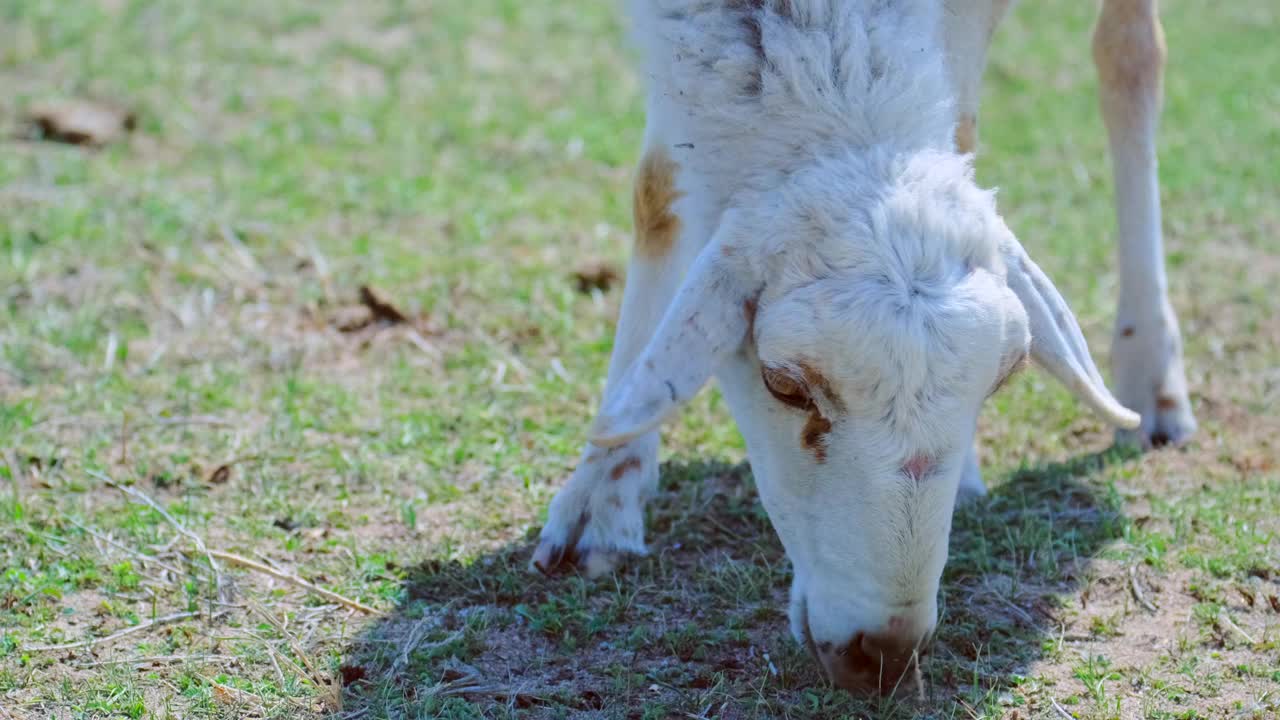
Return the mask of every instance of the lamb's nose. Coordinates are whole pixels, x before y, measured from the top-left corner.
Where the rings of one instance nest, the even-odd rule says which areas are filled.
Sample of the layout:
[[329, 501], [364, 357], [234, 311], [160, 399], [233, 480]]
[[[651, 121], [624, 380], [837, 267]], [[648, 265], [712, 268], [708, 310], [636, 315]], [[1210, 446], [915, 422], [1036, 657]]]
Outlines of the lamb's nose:
[[820, 658], [834, 684], [853, 692], [891, 694], [899, 687], [911, 683], [905, 676], [927, 651], [927, 634], [898, 631], [881, 631], [873, 634], [858, 632], [842, 647], [833, 647], [828, 651], [825, 642], [819, 649]]

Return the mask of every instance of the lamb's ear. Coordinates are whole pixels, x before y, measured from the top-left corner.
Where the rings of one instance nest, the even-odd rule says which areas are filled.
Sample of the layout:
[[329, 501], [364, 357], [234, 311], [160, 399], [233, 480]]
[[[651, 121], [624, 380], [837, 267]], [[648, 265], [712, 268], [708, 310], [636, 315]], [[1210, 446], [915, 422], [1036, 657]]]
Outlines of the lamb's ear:
[[1006, 264], [1008, 285], [1024, 306], [1027, 315], [1031, 337], [1031, 355], [1034, 360], [1069, 389], [1076, 397], [1090, 406], [1105, 420], [1118, 428], [1133, 429], [1140, 425], [1140, 416], [1120, 403], [1107, 388], [1090, 354], [1078, 321], [1059, 292], [1042, 270], [1031, 260], [1022, 246], [1007, 228], [1001, 228], [1006, 232], [1001, 244], [1003, 257]]
[[606, 393], [601, 411], [590, 432], [590, 442], [606, 447], [619, 445], [655, 428], [675, 410], [694, 396], [715, 371], [723, 358], [738, 349], [750, 327], [758, 287], [743, 263], [734, 261], [731, 250], [720, 239], [713, 239], [702, 251], [688, 272], [684, 282], [648, 344], [623, 375]]

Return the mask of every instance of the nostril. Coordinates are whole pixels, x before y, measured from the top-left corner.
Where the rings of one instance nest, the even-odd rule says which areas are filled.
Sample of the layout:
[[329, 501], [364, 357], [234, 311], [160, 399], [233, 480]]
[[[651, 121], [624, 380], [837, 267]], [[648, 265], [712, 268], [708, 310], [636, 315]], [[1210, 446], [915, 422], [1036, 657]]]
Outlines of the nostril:
[[875, 674], [886, 680], [893, 682], [909, 669], [914, 660], [922, 655], [923, 643], [898, 634], [860, 634], [855, 639], [856, 644], [851, 643], [856, 650], [856, 656], [850, 663], [856, 671]]

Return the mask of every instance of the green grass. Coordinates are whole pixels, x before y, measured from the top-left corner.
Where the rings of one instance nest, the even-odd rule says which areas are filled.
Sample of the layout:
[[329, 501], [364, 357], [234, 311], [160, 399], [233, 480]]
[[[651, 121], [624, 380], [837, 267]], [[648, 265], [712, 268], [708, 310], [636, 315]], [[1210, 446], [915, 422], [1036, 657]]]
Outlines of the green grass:
[[[703, 393], [664, 438], [663, 488], [648, 514], [652, 555], [603, 580], [534, 578], [524, 567], [547, 503], [576, 458], [604, 377], [620, 289], [580, 294], [570, 271], [589, 260], [624, 266], [629, 237], [629, 178], [644, 124], [639, 89], [613, 3], [397, 0], [336, 4], [85, 0], [0, 0], [0, 396], [0, 717], [708, 717], [1061, 718], [1269, 718], [1280, 708], [1280, 421], [1280, 333], [1273, 290], [1280, 273], [1280, 111], [1278, 10], [1268, 1], [1165, 4], [1170, 57], [1160, 149], [1171, 289], [1182, 320], [1200, 432], [1189, 448], [1143, 456], [1112, 449], [1104, 428], [1044, 375], [1027, 372], [991, 401], [981, 427], [990, 498], [959, 512], [943, 586], [943, 626], [927, 675], [927, 699], [865, 702], [828, 688], [786, 631], [787, 562], [755, 494], [740, 438], [715, 390]], [[979, 179], [998, 187], [1007, 221], [1072, 302], [1099, 356], [1105, 355], [1115, 292], [1110, 176], [1088, 49], [1092, 4], [1058, 0], [1019, 5], [996, 37], [982, 112]], [[21, 139], [12, 132], [33, 102], [70, 96], [114, 100], [138, 112], [139, 128], [127, 141], [92, 150]], [[106, 484], [104, 477], [144, 492], [207, 546], [261, 562], [382, 610], [371, 620], [260, 572], [211, 564], [168, 519]], [[360, 286], [369, 285], [413, 319], [409, 326], [361, 325]], [[32, 649], [98, 638], [178, 613], [194, 614], [88, 647]]]

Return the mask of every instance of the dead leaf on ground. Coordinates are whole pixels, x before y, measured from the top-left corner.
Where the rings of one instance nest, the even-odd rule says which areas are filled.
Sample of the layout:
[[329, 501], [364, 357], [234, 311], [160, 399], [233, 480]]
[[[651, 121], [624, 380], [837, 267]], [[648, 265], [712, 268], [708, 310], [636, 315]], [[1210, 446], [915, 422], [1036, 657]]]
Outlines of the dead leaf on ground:
[[393, 305], [380, 297], [368, 286], [361, 286], [359, 290], [359, 296], [361, 303], [367, 307], [372, 314], [374, 319], [395, 324], [407, 322], [409, 318]]
[[370, 287], [366, 285], [359, 288], [358, 300], [359, 304], [338, 308], [331, 317], [331, 324], [345, 334], [357, 332], [377, 323], [396, 325], [410, 323], [409, 317], [393, 304], [385, 299]]
[[367, 671], [363, 666], [351, 664], [342, 664], [339, 669], [343, 687], [348, 686], [366, 677]]
[[223, 464], [216, 468], [211, 474], [208, 481], [211, 484], [222, 484], [227, 482], [230, 478], [231, 468], [230, 464]]
[[137, 120], [135, 113], [115, 106], [89, 100], [71, 100], [36, 104], [28, 112], [28, 121], [38, 133], [40, 139], [77, 145], [100, 146], [119, 140], [136, 128]]
[[619, 278], [619, 273], [614, 267], [607, 263], [599, 261], [592, 261], [580, 265], [573, 271], [572, 276], [576, 280], [578, 292], [585, 294], [595, 289], [606, 293]]
[[217, 701], [225, 705], [236, 706], [256, 705], [261, 706], [262, 698], [256, 694], [218, 683], [212, 682], [213, 696]]

